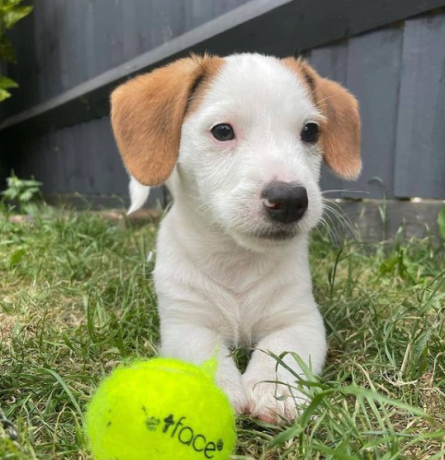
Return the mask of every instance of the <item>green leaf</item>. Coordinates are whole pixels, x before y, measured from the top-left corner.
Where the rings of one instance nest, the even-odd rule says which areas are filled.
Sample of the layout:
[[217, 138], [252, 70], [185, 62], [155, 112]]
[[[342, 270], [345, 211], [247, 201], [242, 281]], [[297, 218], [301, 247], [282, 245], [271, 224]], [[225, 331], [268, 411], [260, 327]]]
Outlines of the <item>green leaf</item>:
[[9, 9], [14, 7], [18, 5], [24, 1], [25, 0], [1, 0], [0, 3], [2, 7], [2, 8]]
[[445, 242], [445, 204], [441, 209], [439, 213], [437, 221], [439, 230], [439, 233], [443, 241]]
[[5, 26], [9, 29], [13, 27], [17, 22], [21, 20], [25, 17], [30, 14], [33, 8], [32, 6], [18, 6], [13, 8], [4, 15], [3, 19]]
[[35, 203], [25, 203], [27, 204], [23, 204], [22, 211], [23, 213], [36, 219], [37, 220], [41, 213], [41, 208]]
[[380, 275], [384, 275], [388, 273], [393, 273], [396, 266], [399, 261], [399, 257], [396, 255], [387, 259], [380, 265], [379, 270]]
[[5, 313], [12, 314], [14, 311], [14, 305], [11, 303], [3, 301], [0, 301], [0, 306], [1, 310]]
[[324, 454], [332, 456], [334, 459], [343, 460], [360, 460], [360, 458], [356, 456], [353, 456], [349, 455], [342, 450], [344, 449], [340, 449], [337, 447], [334, 449], [324, 445], [317, 441], [314, 443], [316, 446], [316, 448]]
[[0, 89], [0, 102], [1, 102], [10, 97], [11, 97], [11, 93], [6, 90], [2, 89]]
[[26, 189], [21, 193], [20, 200], [22, 202], [27, 202], [31, 200], [33, 196], [33, 194], [31, 190], [30, 189]]
[[293, 425], [284, 431], [280, 433], [274, 438], [269, 442], [268, 447], [270, 449], [276, 446], [281, 445], [290, 440], [300, 435], [304, 430], [305, 429], [301, 426], [297, 425]]
[[0, 39], [0, 59], [2, 59], [8, 62], [15, 63], [16, 63], [16, 58], [14, 49], [12, 44], [9, 39], [5, 36], [1, 36]]
[[25, 250], [23, 249], [19, 249], [14, 252], [13, 252], [9, 258], [9, 266], [12, 267], [20, 263], [23, 258], [25, 254]]
[[421, 417], [425, 419], [431, 419], [431, 417], [423, 410], [419, 408], [392, 398], [387, 397], [376, 391], [371, 390], [360, 387], [351, 385], [338, 389], [339, 393], [343, 393], [345, 395], [352, 395], [357, 397], [361, 397], [377, 402], [381, 404], [387, 404], [411, 414]]
[[74, 407], [77, 411], [82, 421], [83, 419], [83, 413], [78, 403], [71, 390], [67, 384], [63, 379], [55, 370], [51, 369], [42, 369], [46, 372], [53, 376], [56, 381], [58, 382], [65, 392], [71, 401]]
[[19, 85], [13, 80], [5, 76], [1, 76], [0, 74], [0, 89], [17, 88]]

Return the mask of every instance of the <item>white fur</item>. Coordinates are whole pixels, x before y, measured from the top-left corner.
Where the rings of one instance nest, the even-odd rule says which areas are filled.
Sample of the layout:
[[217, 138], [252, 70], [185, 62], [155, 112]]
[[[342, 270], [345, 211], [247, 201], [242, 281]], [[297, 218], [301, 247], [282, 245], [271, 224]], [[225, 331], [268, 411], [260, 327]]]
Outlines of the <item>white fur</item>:
[[130, 176], [129, 191], [131, 203], [130, 207], [127, 213], [127, 215], [131, 214], [139, 209], [144, 205], [148, 198], [150, 193], [150, 187], [141, 184], [132, 176]]
[[[322, 198], [318, 184], [322, 157], [319, 148], [302, 143], [300, 133], [304, 123], [319, 120], [321, 116], [304, 85], [293, 72], [275, 58], [256, 55], [244, 54], [230, 56], [196, 112], [188, 116], [183, 124], [178, 164], [167, 183], [174, 197], [174, 204], [161, 225], [157, 246], [157, 259], [154, 275], [161, 320], [162, 354], [198, 363], [208, 359], [219, 345], [219, 360], [218, 381], [239, 413], [245, 411], [264, 420], [275, 421], [277, 414], [293, 420], [297, 413], [294, 400], [285, 386], [278, 386], [278, 395], [290, 396], [277, 399], [276, 384], [261, 382], [277, 380], [294, 384], [296, 379], [283, 367], [276, 368], [276, 361], [262, 351], [270, 351], [278, 355], [286, 351], [295, 352], [311, 365], [314, 372], [320, 372], [325, 359], [326, 345], [324, 325], [313, 296], [308, 256], [308, 233], [318, 222], [322, 213]], [[278, 241], [255, 237], [255, 233], [272, 230], [274, 225], [265, 218], [260, 194], [266, 185], [275, 179], [297, 182], [308, 190], [309, 208], [302, 220], [296, 224], [296, 236], [290, 240]], [[255, 348], [246, 372], [241, 376], [231, 356], [231, 350], [239, 346]], [[209, 133], [214, 124], [228, 122], [235, 128], [236, 140], [228, 142], [218, 142]], [[148, 191], [132, 184], [132, 210], [140, 206]], [[297, 372], [301, 372], [294, 359], [287, 356], [286, 363]]]

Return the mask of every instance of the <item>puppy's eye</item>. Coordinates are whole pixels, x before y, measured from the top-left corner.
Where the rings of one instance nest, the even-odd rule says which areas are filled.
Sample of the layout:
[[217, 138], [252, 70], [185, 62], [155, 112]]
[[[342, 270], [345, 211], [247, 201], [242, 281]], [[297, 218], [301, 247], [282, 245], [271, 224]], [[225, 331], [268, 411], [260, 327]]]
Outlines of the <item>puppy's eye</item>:
[[318, 139], [319, 132], [319, 128], [317, 124], [315, 123], [307, 123], [303, 128], [300, 135], [302, 140], [303, 141], [307, 143], [315, 143]]
[[216, 140], [221, 141], [223, 141], [221, 142], [232, 140], [235, 138], [235, 134], [233, 128], [228, 124], [218, 124], [211, 129], [212, 134]]

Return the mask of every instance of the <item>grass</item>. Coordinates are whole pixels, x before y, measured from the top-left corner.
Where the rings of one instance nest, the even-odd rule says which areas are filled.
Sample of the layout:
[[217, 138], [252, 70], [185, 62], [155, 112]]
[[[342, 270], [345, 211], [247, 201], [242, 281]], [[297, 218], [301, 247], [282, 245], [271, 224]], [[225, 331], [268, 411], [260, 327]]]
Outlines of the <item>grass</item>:
[[[445, 459], [445, 267], [443, 251], [432, 238], [403, 242], [369, 244], [348, 242], [341, 246], [332, 246], [329, 235], [314, 231], [311, 253], [315, 292], [328, 328], [330, 350], [327, 365], [322, 376], [316, 379], [310, 372], [298, 383], [313, 401], [295, 424], [282, 427], [266, 425], [245, 417], [238, 420], [238, 446], [236, 459], [337, 459], [346, 460]], [[155, 298], [149, 279], [154, 262], [147, 262], [146, 254], [154, 248], [156, 221], [141, 228], [122, 221], [118, 224], [91, 213], [56, 214], [31, 224], [10, 223], [0, 212], [0, 408], [21, 434], [16, 446], [0, 431], [0, 459], [90, 459], [82, 433], [82, 411], [100, 380], [125, 358], [132, 356], [150, 357], [157, 353], [158, 323]]]

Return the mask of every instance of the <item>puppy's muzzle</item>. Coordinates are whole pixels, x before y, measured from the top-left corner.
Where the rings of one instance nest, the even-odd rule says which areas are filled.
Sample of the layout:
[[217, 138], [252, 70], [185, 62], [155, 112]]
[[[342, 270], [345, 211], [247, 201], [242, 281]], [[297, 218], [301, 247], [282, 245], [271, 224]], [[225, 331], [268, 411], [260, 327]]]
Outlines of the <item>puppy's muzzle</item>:
[[299, 221], [305, 213], [308, 207], [308, 198], [306, 189], [293, 183], [279, 182], [275, 181], [266, 186], [262, 193], [263, 206], [267, 216], [274, 221], [286, 224], [290, 224]]

